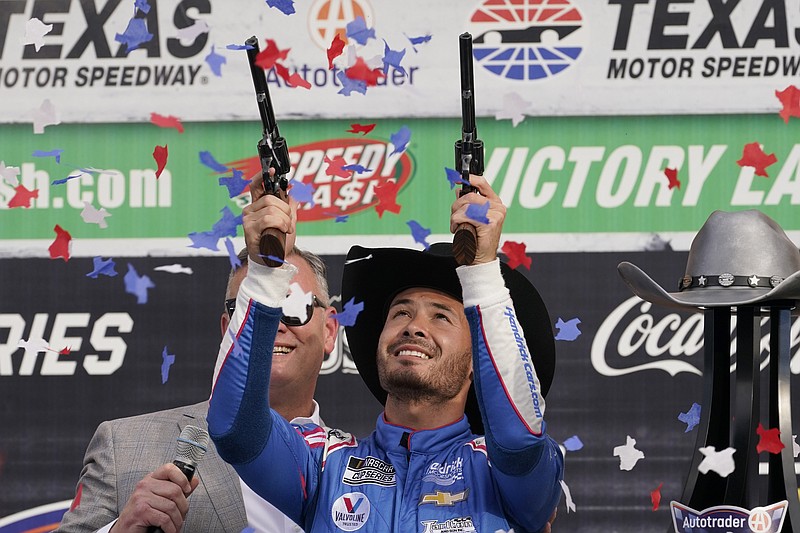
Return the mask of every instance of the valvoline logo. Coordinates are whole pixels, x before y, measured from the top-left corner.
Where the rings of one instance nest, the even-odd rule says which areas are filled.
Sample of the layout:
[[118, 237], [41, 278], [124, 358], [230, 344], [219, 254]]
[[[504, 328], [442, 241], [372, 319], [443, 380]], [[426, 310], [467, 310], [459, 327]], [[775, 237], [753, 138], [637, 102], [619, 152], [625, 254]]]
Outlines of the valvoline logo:
[[546, 79], [568, 69], [579, 58], [586, 40], [582, 35], [583, 18], [579, 10], [572, 4], [572, 0], [485, 0], [483, 4], [475, 10], [471, 18], [473, 38], [473, 55], [478, 63], [492, 73], [513, 80], [535, 80]]
[[[312, 186], [311, 201], [302, 202], [298, 217], [299, 221], [315, 221], [331, 219], [356, 213], [374, 207], [379, 201], [374, 188], [389, 181], [397, 182], [399, 191], [407, 184], [412, 174], [413, 163], [408, 151], [393, 154], [394, 146], [389, 142], [370, 139], [346, 138], [320, 141], [302, 145], [289, 146], [291, 169], [286, 178]], [[256, 156], [225, 164], [243, 172], [246, 180], [261, 171], [260, 159]], [[351, 168], [344, 171], [343, 166]]]

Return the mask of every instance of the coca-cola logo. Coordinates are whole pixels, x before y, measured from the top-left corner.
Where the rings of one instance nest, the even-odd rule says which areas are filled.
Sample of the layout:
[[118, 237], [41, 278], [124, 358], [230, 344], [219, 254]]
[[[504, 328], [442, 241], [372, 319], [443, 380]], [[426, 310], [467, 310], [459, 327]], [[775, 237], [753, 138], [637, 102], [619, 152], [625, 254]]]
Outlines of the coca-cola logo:
[[[686, 372], [702, 376], [703, 356], [704, 316], [701, 312], [688, 315], [670, 313], [658, 318], [651, 313], [652, 304], [633, 296], [623, 302], [610, 313], [598, 329], [593, 341], [591, 351], [591, 361], [594, 368], [601, 375], [613, 377], [648, 370], [662, 370], [673, 376]], [[800, 374], [800, 361], [797, 348], [800, 343], [800, 321], [795, 320], [790, 330], [791, 370], [792, 374]], [[760, 343], [761, 370], [768, 366], [770, 336], [768, 331], [764, 332], [768, 320], [765, 316], [762, 320], [762, 335]], [[736, 317], [732, 316], [731, 325], [731, 354], [735, 354], [736, 332]], [[731, 371], [735, 370], [735, 358], [731, 363]]]
[[[326, 140], [290, 147], [289, 153], [291, 166], [287, 178], [313, 187], [312, 202], [304, 202], [298, 213], [298, 221], [314, 221], [330, 219], [355, 213], [375, 206], [379, 201], [374, 188], [389, 181], [397, 182], [400, 191], [408, 182], [413, 170], [412, 160], [407, 151], [392, 154], [394, 148], [391, 143], [369, 139], [347, 139]], [[232, 162], [227, 165], [243, 172], [246, 179], [262, 171], [258, 156]], [[329, 174], [329, 162], [342, 157], [350, 177]]]

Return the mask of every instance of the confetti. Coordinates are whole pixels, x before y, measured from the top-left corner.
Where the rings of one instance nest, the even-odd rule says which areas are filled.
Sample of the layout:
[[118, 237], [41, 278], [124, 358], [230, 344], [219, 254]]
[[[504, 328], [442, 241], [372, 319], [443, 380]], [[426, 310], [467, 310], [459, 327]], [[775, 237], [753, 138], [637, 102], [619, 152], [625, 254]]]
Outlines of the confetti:
[[343, 305], [342, 313], [334, 313], [332, 316], [338, 320], [341, 325], [351, 327], [355, 325], [359, 313], [364, 310], [364, 302], [355, 303], [353, 298], [352, 298]]
[[495, 115], [495, 120], [511, 119], [513, 128], [517, 126], [526, 118], [526, 113], [533, 105], [515, 92], [504, 94], [501, 109]]
[[342, 87], [337, 93], [345, 96], [349, 96], [354, 92], [362, 94], [366, 94], [367, 86], [366, 82], [349, 78], [344, 71], [340, 71], [336, 74], [342, 86]]
[[44, 24], [39, 18], [31, 18], [26, 22], [25, 29], [25, 34], [22, 40], [22, 45], [34, 45], [36, 52], [39, 52], [40, 48], [44, 45], [44, 36], [48, 34], [52, 30], [53, 26], [52, 24]]
[[374, 207], [380, 219], [385, 211], [389, 211], [396, 214], [400, 212], [401, 206], [397, 204], [396, 197], [399, 191], [399, 185], [395, 182], [390, 180], [374, 188], [375, 195], [378, 199], [378, 204]]
[[385, 76], [381, 69], [377, 68], [371, 69], [363, 59], [364, 58], [358, 57], [354, 65], [348, 68], [344, 71], [347, 77], [353, 80], [359, 80], [364, 82], [368, 86], [377, 86], [379, 78], [384, 78]]
[[394, 148], [390, 155], [401, 153], [406, 150], [407, 146], [410, 141], [411, 135], [411, 130], [406, 126], [402, 126], [398, 131], [390, 135], [390, 141]]
[[613, 450], [613, 455], [620, 457], [620, 470], [629, 471], [633, 469], [637, 462], [645, 457], [643, 452], [635, 448], [636, 440], [629, 436], [627, 436], [625, 445], [616, 446]]
[[32, 111], [34, 134], [43, 134], [46, 127], [52, 125], [56, 125], [60, 124], [60, 120], [57, 117], [55, 106], [51, 103], [49, 99], [45, 99], [39, 108]]
[[564, 446], [567, 451], [577, 451], [583, 448], [583, 444], [581, 440], [578, 436], [572, 436], [564, 441]]
[[138, 18], [134, 16], [129, 22], [125, 30], [122, 34], [115, 34], [115, 41], [126, 45], [128, 53], [136, 49], [142, 44], [151, 41], [154, 35], [148, 32], [145, 18]]
[[311, 88], [311, 84], [306, 80], [297, 72], [295, 72], [290, 75], [288, 69], [281, 64], [275, 64], [275, 70], [282, 79], [291, 87], [302, 87], [309, 90]]
[[561, 484], [562, 490], [565, 496], [565, 504], [568, 512], [576, 512], [576, 506], [572, 498], [570, 489], [567, 485], [563, 480], [559, 480], [560, 484]]
[[237, 227], [242, 224], [243, 216], [242, 214], [236, 215], [226, 206], [219, 211], [222, 213], [222, 217], [212, 226], [212, 233], [216, 236], [220, 238], [227, 236], [235, 237], [237, 232]]
[[358, 164], [352, 164], [350, 165], [346, 165], [340, 168], [345, 171], [354, 172], [360, 174], [368, 172], [372, 172], [372, 169], [363, 166]]
[[559, 331], [554, 340], [574, 341], [581, 333], [577, 326], [582, 322], [577, 318], [573, 318], [566, 322], [563, 321], [561, 317], [559, 317], [555, 325], [555, 326]]
[[783, 106], [778, 115], [783, 119], [785, 123], [788, 123], [790, 117], [800, 117], [800, 90], [795, 86], [791, 85], [782, 91], [775, 91], [775, 95], [779, 100]]
[[294, 282], [289, 285], [289, 294], [284, 300], [281, 305], [284, 316], [299, 318], [301, 321], [307, 318], [307, 307], [313, 304], [313, 296], [311, 292], [305, 292], [298, 283]]
[[228, 192], [229, 198], [233, 198], [242, 194], [248, 187], [251, 181], [243, 179], [243, 172], [236, 169], [232, 169], [232, 176], [219, 177], [218, 181], [219, 185], [227, 188]]
[[328, 165], [325, 170], [325, 174], [329, 176], [334, 176], [346, 179], [350, 179], [354, 173], [343, 168], [347, 164], [346, 160], [341, 156], [336, 156], [332, 159], [325, 155], [323, 161]]
[[526, 244], [512, 241], [507, 241], [502, 245], [501, 250], [508, 258], [508, 265], [511, 269], [515, 269], [521, 265], [530, 270], [532, 263], [532, 258], [529, 257], [526, 252]]
[[54, 230], [56, 232], [57, 236], [53, 243], [48, 248], [50, 256], [53, 259], [60, 257], [66, 262], [70, 259], [70, 251], [71, 237], [70, 233], [61, 228], [59, 225], [55, 225]]
[[226, 49], [239, 51], [244, 50], [249, 50], [253, 49], [253, 47], [249, 45], [241, 44], [227, 44]]
[[312, 183], [307, 183], [309, 184], [292, 179], [289, 184], [288, 194], [300, 203], [306, 203], [313, 207], [315, 204], [313, 197], [315, 189]]
[[128, 271], [124, 277], [125, 291], [137, 297], [137, 304], [145, 304], [148, 300], [148, 294], [147, 290], [155, 287], [155, 285], [147, 275], [143, 275], [140, 277], [132, 264], [128, 263]]
[[97, 279], [99, 275], [104, 275], [110, 277], [114, 277], [118, 275], [115, 269], [115, 262], [110, 258], [106, 260], [99, 256], [93, 258], [93, 270], [85, 275], [93, 279]]
[[165, 272], [173, 274], [185, 274], [189, 275], [193, 274], [193, 270], [189, 267], [186, 267], [180, 264], [172, 264], [170, 265], [165, 265], [159, 266], [154, 268], [154, 271], [158, 271]]
[[687, 424], [686, 433], [690, 432], [695, 427], [699, 424], [701, 412], [701, 406], [695, 402], [691, 406], [690, 410], [685, 413], [680, 413], [678, 416], [678, 420]]
[[17, 186], [19, 183], [18, 177], [20, 173], [20, 167], [10, 167], [6, 166], [4, 161], [0, 161], [0, 177], [7, 183], [13, 186]]
[[108, 225], [105, 219], [111, 215], [105, 208], [95, 209], [91, 203], [87, 201], [83, 201], [84, 207], [81, 212], [80, 215], [84, 222], [97, 224], [102, 229], [106, 229]]
[[159, 178], [163, 171], [166, 165], [168, 157], [168, 149], [167, 145], [161, 146], [156, 145], [154, 149], [153, 156], [157, 164], [157, 169], [155, 173], [157, 179]]
[[414, 49], [415, 53], [417, 52], [416, 45], [427, 43], [431, 40], [432, 36], [429, 34], [422, 36], [414, 37], [410, 37], [406, 36], [411, 44], [413, 49]]
[[55, 149], [49, 151], [35, 150], [32, 152], [32, 156], [37, 157], [53, 157], [57, 163], [60, 163], [62, 154], [64, 150], [62, 149]]
[[774, 454], [779, 454], [784, 447], [784, 446], [780, 439], [780, 432], [778, 428], [765, 429], [760, 422], [756, 430], [759, 437], [759, 441], [756, 447], [757, 453], [760, 453], [764, 451]]
[[184, 133], [184, 128], [181, 122], [177, 117], [171, 116], [163, 116], [159, 114], [155, 113], [151, 113], [150, 122], [157, 126], [164, 128], [174, 128], [180, 133]]
[[227, 60], [223, 55], [216, 53], [214, 45], [211, 46], [211, 51], [204, 59], [209, 66], [215, 76], [221, 77], [222, 73], [221, 71], [222, 65], [226, 64]]
[[650, 494], [653, 511], [657, 511], [659, 507], [661, 499], [661, 490], [663, 486], [663, 482], [662, 481]]
[[372, 124], [368, 124], [364, 125], [360, 124], [351, 124], [351, 129], [345, 130], [349, 133], [366, 135], [369, 133], [375, 128], [376, 124], [374, 123]]
[[735, 469], [735, 463], [733, 459], [733, 455], [736, 451], [732, 446], [717, 452], [714, 446], [700, 447], [699, 450], [705, 457], [698, 467], [698, 471], [705, 474], [712, 470], [722, 477], [726, 477], [732, 473]]
[[[176, 30], [178, 39], [189, 42], [193, 42], [201, 35], [209, 32], [210, 29], [206, 22], [202, 20], [195, 20], [193, 24], [190, 26]], [[213, 52], [213, 44], [212, 46], [212, 54]]]
[[488, 200], [483, 204], [477, 204], [473, 203], [468, 205], [465, 213], [468, 218], [476, 222], [484, 224], [489, 224], [489, 220], [487, 216], [490, 205], [490, 203]]
[[84, 173], [82, 172], [77, 173], [79, 174], [70, 175], [65, 178], [53, 180], [50, 185], [59, 185], [64, 184], [68, 181], [82, 176]]
[[20, 207], [29, 208], [31, 207], [31, 199], [35, 199], [38, 198], [39, 189], [28, 190], [21, 184], [15, 187], [16, 194], [9, 200], [7, 207], [10, 208]]
[[238, 257], [238, 255], [234, 247], [233, 241], [229, 238], [226, 238], [224, 242], [232, 269], [235, 270], [241, 267], [242, 265], [241, 261]]
[[83, 487], [82, 483], [80, 483], [77, 488], [76, 494], [70, 506], [69, 512], [73, 511], [77, 508], [79, 507], [81, 501], [82, 493], [82, 487]]
[[385, 47], [384, 50], [384, 54], [382, 58], [383, 68], [383, 74], [388, 74], [390, 65], [404, 76], [407, 74], [405, 70], [400, 63], [404, 57], [406, 50], [404, 49], [397, 51], [390, 49], [388, 43], [384, 40]]
[[416, 242], [422, 244], [426, 250], [431, 246], [426, 242], [427, 237], [431, 234], [431, 230], [420, 225], [417, 221], [413, 220], [408, 220], [407, 224], [410, 228], [412, 236]]
[[333, 60], [337, 57], [341, 55], [344, 49], [345, 45], [345, 41], [341, 39], [339, 33], [336, 33], [332, 41], [331, 46], [327, 50], [327, 56], [328, 60], [329, 70], [333, 68]]
[[167, 346], [164, 346], [162, 353], [161, 375], [161, 379], [162, 385], [168, 381], [170, 368], [174, 364], [175, 360], [175, 354], [169, 354], [167, 350]]
[[361, 45], [366, 45], [369, 38], [375, 39], [375, 32], [374, 28], [367, 28], [365, 19], [359, 15], [356, 19], [346, 25], [346, 36], [354, 40]]
[[767, 167], [778, 161], [774, 153], [769, 155], [765, 153], [758, 142], [754, 142], [745, 145], [741, 159], [736, 162], [741, 167], [747, 166], [755, 168], [755, 174], [764, 177], [768, 177], [766, 170]]
[[219, 238], [213, 231], [208, 231], [206, 232], [197, 232], [189, 233], [188, 236], [191, 239], [192, 243], [189, 247], [201, 249], [204, 248], [214, 251], [218, 251], [219, 249], [217, 245]]
[[677, 177], [678, 173], [677, 169], [667, 168], [663, 171], [668, 180], [668, 187], [670, 190], [676, 187], [679, 189], [681, 184]]
[[256, 55], [255, 64], [265, 70], [275, 67], [279, 60], [286, 60], [291, 49], [280, 50], [275, 41], [271, 39], [267, 39], [265, 48]]
[[349, 215], [338, 215], [337, 217], [336, 215], [334, 222], [337, 223], [346, 223], [349, 219]]
[[204, 165], [217, 172], [226, 172], [230, 168], [217, 162], [211, 153], [207, 151], [200, 151], [199, 156], [200, 162]]
[[294, 2], [293, 0], [266, 0], [266, 3], [269, 7], [277, 9], [286, 15], [290, 15], [295, 13]]
[[469, 181], [463, 179], [460, 172], [454, 169], [449, 168], [445, 167], [446, 176], [448, 181], [450, 184], [451, 191], [457, 185], [470, 185]]
[[135, 0], [134, 5], [135, 9], [141, 10], [144, 14], [148, 14], [150, 10], [150, 6], [147, 0]]

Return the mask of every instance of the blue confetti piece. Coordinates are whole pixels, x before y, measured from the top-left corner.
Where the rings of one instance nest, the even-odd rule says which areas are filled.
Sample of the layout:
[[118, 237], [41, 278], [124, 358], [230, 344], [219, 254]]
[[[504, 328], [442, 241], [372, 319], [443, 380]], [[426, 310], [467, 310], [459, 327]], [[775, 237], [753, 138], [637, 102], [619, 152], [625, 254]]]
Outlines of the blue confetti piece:
[[218, 242], [220, 237], [211, 231], [205, 232], [194, 232], [187, 235], [191, 239], [192, 243], [189, 247], [201, 249], [204, 248], [214, 251], [219, 251]]
[[216, 53], [214, 45], [212, 45], [211, 52], [204, 58], [206, 63], [207, 63], [215, 76], [220, 77], [222, 75], [221, 71], [222, 65], [226, 64], [227, 60], [226, 60], [225, 56]]
[[400, 64], [407, 50], [395, 51], [390, 49], [388, 43], [384, 40], [385, 47], [384, 51], [384, 55], [382, 59], [383, 63], [383, 70], [384, 74], [388, 74], [389, 68], [391, 66], [405, 76], [406, 71]]
[[127, 46], [127, 52], [131, 52], [137, 48], [142, 44], [149, 41], [153, 38], [153, 34], [149, 33], [147, 28], [145, 19], [137, 18], [132, 18], [129, 22], [125, 32], [121, 34], [117, 33], [114, 40]]
[[337, 94], [341, 94], [345, 96], [350, 96], [353, 91], [361, 94], [366, 94], [367, 86], [366, 82], [362, 80], [355, 80], [348, 77], [343, 70], [338, 72], [337, 77], [341, 83], [342, 87]]
[[79, 177], [83, 175], [83, 173], [78, 173], [80, 174], [70, 175], [65, 178], [54, 180], [51, 183], [51, 185], [59, 185], [63, 184], [72, 179], [78, 178]]
[[412, 45], [424, 44], [430, 41], [432, 37], [431, 35], [423, 35], [425, 36], [412, 37], [408, 37], [409, 40]]
[[559, 317], [555, 326], [559, 331], [555, 338], [557, 340], [574, 341], [581, 333], [577, 326], [582, 322], [577, 318], [570, 319], [569, 321], [565, 322]]
[[220, 238], [227, 236], [235, 237], [237, 233], [237, 227], [242, 224], [243, 217], [241, 214], [237, 216], [226, 206], [220, 211], [222, 216], [212, 227], [211, 233]]
[[306, 203], [313, 207], [315, 204], [313, 197], [315, 190], [313, 184], [309, 183], [308, 184], [292, 179], [289, 185], [288, 194], [300, 203]]
[[242, 194], [245, 190], [245, 189], [252, 180], [246, 180], [242, 178], [243, 172], [233, 168], [233, 175], [219, 178], [218, 182], [220, 186], [224, 186], [228, 189], [229, 198], [233, 198]]
[[104, 260], [99, 256], [93, 258], [93, 268], [92, 272], [86, 274], [86, 277], [97, 279], [99, 275], [104, 275], [110, 277], [114, 277], [118, 275], [115, 269], [115, 263], [110, 257], [108, 260]]
[[233, 270], [240, 268], [242, 264], [234, 247], [233, 241], [229, 238], [226, 238], [224, 242], [225, 242], [225, 246], [228, 253], [230, 263]]
[[408, 127], [404, 125], [396, 132], [390, 135], [390, 141], [394, 147], [393, 152], [389, 155], [393, 155], [405, 151], [410, 140], [411, 136], [411, 131]]
[[35, 150], [32, 154], [33, 157], [54, 157], [56, 162], [59, 163], [61, 162], [61, 155], [64, 150], [62, 149], [55, 149], [49, 151]]
[[255, 48], [249, 45], [235, 44], [227, 44], [226, 49], [239, 51], [240, 50], [250, 50]]
[[367, 172], [371, 172], [373, 170], [358, 164], [352, 164], [348, 165], [342, 166], [342, 169], [350, 172], [354, 172], [360, 174]]
[[461, 173], [454, 169], [449, 168], [445, 166], [445, 170], [448, 182], [450, 183], [450, 190], [454, 189], [455, 186], [460, 185], [470, 185], [470, 182], [462, 178]]
[[199, 156], [200, 162], [204, 165], [208, 167], [216, 172], [226, 172], [228, 169], [228, 167], [217, 162], [213, 155], [208, 151], [200, 151]]
[[687, 429], [686, 427], [685, 433], [689, 432], [695, 427], [699, 424], [700, 420], [701, 411], [701, 407], [698, 403], [693, 403], [691, 409], [686, 413], [680, 413], [678, 416], [678, 420], [682, 422], [687, 424]]
[[124, 277], [125, 289], [127, 293], [135, 295], [137, 298], [137, 304], [145, 304], [148, 300], [148, 294], [147, 290], [156, 286], [147, 275], [139, 276], [132, 264], [128, 263], [128, 271]]
[[162, 385], [168, 381], [170, 368], [175, 361], [175, 354], [168, 354], [167, 347], [168, 346], [164, 346], [162, 353], [161, 376], [162, 381]]
[[137, 9], [145, 14], [148, 14], [150, 10], [150, 6], [147, 0], [135, 0], [135, 9]]
[[567, 451], [577, 451], [583, 448], [584, 445], [578, 436], [572, 436], [564, 441], [564, 446]]
[[343, 307], [342, 313], [335, 313], [331, 315], [339, 321], [340, 325], [347, 326], [354, 326], [358, 315], [364, 308], [363, 301], [356, 304], [354, 302], [354, 298], [351, 298]]
[[349, 215], [340, 215], [335, 217], [335, 223], [346, 223], [349, 219]]
[[430, 245], [426, 242], [427, 237], [431, 234], [431, 230], [427, 228], [422, 227], [417, 221], [413, 220], [409, 220], [407, 223], [411, 230], [411, 233], [415, 241], [416, 242], [422, 244], [427, 251]]
[[259, 257], [270, 260], [277, 263], [282, 264], [286, 263], [287, 262], [283, 259], [277, 256], [271, 255], [272, 254], [267, 255], [259, 254]]
[[375, 32], [374, 28], [367, 28], [365, 19], [361, 16], [357, 16], [356, 19], [346, 25], [346, 36], [355, 40], [359, 45], [366, 45], [369, 38], [375, 39]]
[[487, 216], [490, 205], [488, 200], [485, 204], [470, 204], [467, 208], [465, 213], [467, 217], [476, 222], [484, 224], [489, 224], [489, 220]]
[[295, 13], [294, 2], [293, 0], [266, 0], [266, 3], [269, 7], [277, 9], [286, 15], [290, 15]]

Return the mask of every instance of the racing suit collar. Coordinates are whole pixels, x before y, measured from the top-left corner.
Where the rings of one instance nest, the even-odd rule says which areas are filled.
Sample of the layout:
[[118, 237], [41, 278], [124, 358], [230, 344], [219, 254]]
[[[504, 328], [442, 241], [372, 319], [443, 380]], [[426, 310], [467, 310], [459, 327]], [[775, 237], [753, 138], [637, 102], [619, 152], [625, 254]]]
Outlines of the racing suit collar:
[[386, 421], [382, 412], [377, 421], [375, 435], [380, 447], [388, 451], [400, 448], [406, 448], [409, 452], [422, 453], [432, 453], [441, 451], [453, 445], [454, 442], [465, 442], [475, 437], [471, 432], [469, 423], [465, 415], [451, 424], [432, 429], [422, 430], [416, 430], [403, 426], [395, 425]]

